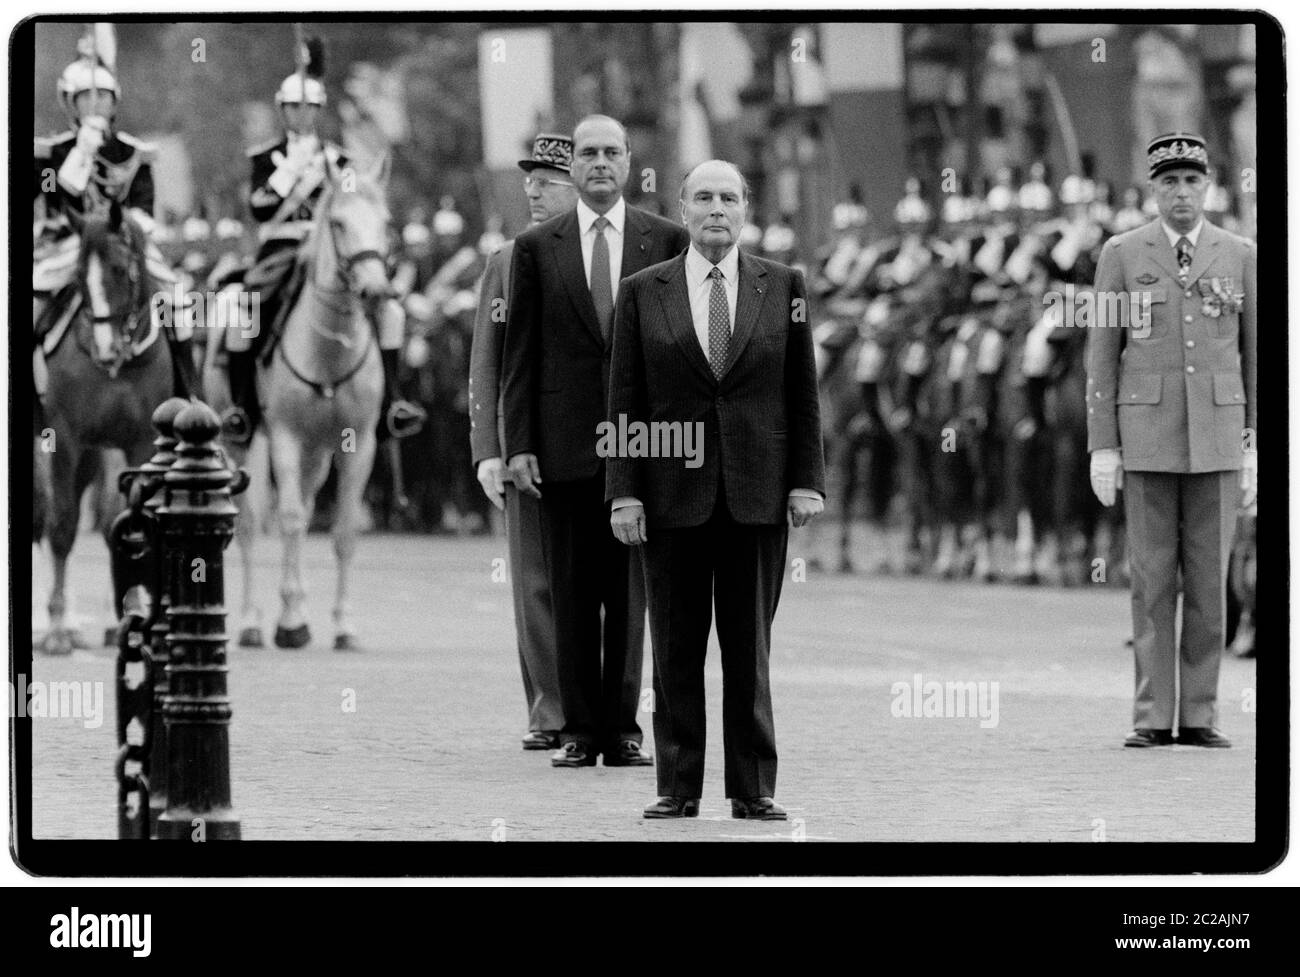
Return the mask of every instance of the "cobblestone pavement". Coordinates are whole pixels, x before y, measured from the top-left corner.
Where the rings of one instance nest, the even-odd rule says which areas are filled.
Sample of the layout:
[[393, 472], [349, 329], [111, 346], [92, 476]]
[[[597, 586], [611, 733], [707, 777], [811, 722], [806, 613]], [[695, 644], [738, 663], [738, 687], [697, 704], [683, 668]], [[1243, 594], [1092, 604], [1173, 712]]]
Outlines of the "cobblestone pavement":
[[[1226, 841], [1253, 841], [1255, 793], [1254, 663], [1225, 658], [1220, 683], [1221, 727], [1234, 749], [1125, 750], [1133, 682], [1126, 592], [1100, 587], [1069, 591], [810, 572], [798, 583], [788, 574], [775, 629], [772, 680], [780, 764], [777, 798], [793, 819], [785, 824], [732, 821], [722, 790], [721, 676], [715, 638], [708, 664], [710, 738], [700, 819], [650, 823], [639, 816], [656, 792], [651, 768], [552, 770], [545, 754], [520, 750], [525, 715], [507, 586], [496, 560], [505, 558], [503, 540], [370, 535], [362, 539], [356, 563], [355, 614], [364, 649], [349, 653], [330, 651], [329, 606], [334, 574], [328, 537], [312, 536], [304, 549], [314, 645], [299, 651], [230, 649], [231, 767], [235, 808], [246, 839], [517, 840], [657, 840], [1069, 841]], [[36, 657], [34, 680], [104, 682], [104, 718], [98, 729], [75, 717], [34, 720], [34, 830], [37, 838], [114, 837], [112, 651], [95, 647], [64, 658]], [[990, 683], [985, 717], [896, 717], [919, 676], [921, 681]], [[98, 537], [81, 537], [69, 576], [87, 636], [103, 634], [108, 557]], [[258, 589], [265, 594], [268, 622], [276, 611], [278, 540], [260, 546]], [[42, 623], [49, 569], [42, 558], [34, 575], [33, 627]], [[231, 607], [240, 596], [233, 549], [226, 564]], [[795, 533], [789, 558], [800, 559], [803, 540]], [[653, 748], [649, 714], [642, 716], [648, 747]]]

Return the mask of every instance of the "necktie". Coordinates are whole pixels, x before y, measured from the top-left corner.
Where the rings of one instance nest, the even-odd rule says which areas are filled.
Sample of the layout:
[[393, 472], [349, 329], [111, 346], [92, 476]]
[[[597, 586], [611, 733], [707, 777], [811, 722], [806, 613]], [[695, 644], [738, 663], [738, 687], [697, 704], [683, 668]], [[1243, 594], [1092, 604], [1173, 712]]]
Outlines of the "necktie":
[[726, 362], [730, 337], [730, 319], [726, 291], [721, 270], [715, 265], [708, 275], [712, 280], [709, 302], [708, 337], [708, 348], [710, 365], [716, 377], [720, 379]]
[[1188, 237], [1184, 236], [1179, 238], [1175, 246], [1180, 273], [1180, 278], [1185, 285], [1189, 274], [1194, 252], [1193, 246]]
[[590, 283], [591, 293], [601, 331], [603, 337], [608, 339], [613, 310], [613, 295], [610, 278], [610, 266], [608, 244], [604, 232], [609, 223], [607, 218], [599, 216], [594, 223], [596, 234], [593, 247]]

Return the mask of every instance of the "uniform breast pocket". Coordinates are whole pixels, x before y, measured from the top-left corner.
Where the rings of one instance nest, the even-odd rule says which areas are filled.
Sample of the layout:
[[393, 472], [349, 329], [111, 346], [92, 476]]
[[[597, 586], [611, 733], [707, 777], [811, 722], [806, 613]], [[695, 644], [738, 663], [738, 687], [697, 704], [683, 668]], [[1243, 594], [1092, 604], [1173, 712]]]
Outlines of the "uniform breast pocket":
[[[1115, 302], [1118, 327], [1128, 329], [1131, 338], [1140, 342], [1163, 338], [1169, 332], [1171, 312], [1168, 307], [1168, 289], [1138, 286]], [[1109, 299], [1099, 294], [1097, 299], [1100, 303]]]

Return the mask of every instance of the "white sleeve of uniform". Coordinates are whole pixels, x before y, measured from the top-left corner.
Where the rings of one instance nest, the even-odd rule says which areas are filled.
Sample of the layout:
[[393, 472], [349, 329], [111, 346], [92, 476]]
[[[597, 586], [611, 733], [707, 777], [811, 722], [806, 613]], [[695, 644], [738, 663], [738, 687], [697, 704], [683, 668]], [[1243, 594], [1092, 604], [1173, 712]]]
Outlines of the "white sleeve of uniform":
[[86, 190], [93, 171], [93, 158], [78, 147], [74, 146], [69, 152], [58, 172], [58, 182], [68, 190], [79, 195]]

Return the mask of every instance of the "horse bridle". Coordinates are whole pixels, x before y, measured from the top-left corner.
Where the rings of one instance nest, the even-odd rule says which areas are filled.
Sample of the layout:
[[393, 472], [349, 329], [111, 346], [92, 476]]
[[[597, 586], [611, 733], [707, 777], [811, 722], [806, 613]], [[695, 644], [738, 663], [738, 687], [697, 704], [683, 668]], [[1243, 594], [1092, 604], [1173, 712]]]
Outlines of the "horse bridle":
[[110, 377], [115, 377], [122, 367], [137, 355], [135, 334], [138, 330], [143, 306], [142, 291], [146, 276], [142, 258], [138, 258], [127, 241], [119, 239], [117, 245], [126, 249], [128, 254], [127, 275], [131, 284], [129, 295], [123, 307], [115, 310], [111, 306], [107, 314], [94, 314], [92, 297], [88, 293], [88, 287], [83, 283], [84, 313], [92, 326], [103, 324], [112, 326], [121, 321], [126, 328], [113, 330], [119, 341], [115, 358], [109, 361], [101, 360], [94, 350], [85, 350], [96, 365], [106, 369]]
[[[375, 260], [385, 263], [385, 256], [375, 248], [363, 249], [351, 254], [344, 254], [340, 249], [335, 226], [325, 213], [321, 218], [326, 223], [330, 240], [337, 262], [336, 277], [343, 282], [343, 288], [326, 288], [319, 283], [312, 268], [311, 281], [314, 299], [336, 314], [348, 311], [340, 306], [331, 304], [324, 296], [331, 295], [345, 295], [350, 308], [352, 274], [354, 267], [364, 261]], [[359, 371], [369, 357], [370, 347], [375, 344], [374, 329], [367, 329], [368, 339], [366, 348], [355, 364], [341, 377], [329, 382], [313, 380], [301, 373], [288, 359], [283, 343], [278, 344], [278, 352], [281, 360], [292, 375], [320, 396], [331, 400], [336, 389], [349, 380]], [[310, 323], [314, 331], [345, 346], [351, 346], [350, 339], [318, 328], [313, 318]], [[364, 313], [369, 317], [372, 311], [367, 308]]]

